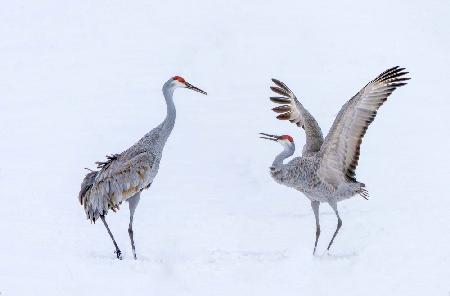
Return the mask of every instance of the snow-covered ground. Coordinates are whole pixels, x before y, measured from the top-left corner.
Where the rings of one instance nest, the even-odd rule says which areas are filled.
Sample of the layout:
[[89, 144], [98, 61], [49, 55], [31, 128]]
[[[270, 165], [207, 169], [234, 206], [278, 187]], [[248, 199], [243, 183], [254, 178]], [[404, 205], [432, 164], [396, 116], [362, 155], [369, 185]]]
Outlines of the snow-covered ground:
[[[450, 291], [450, 252], [449, 142], [450, 6], [448, 1], [336, 1], [52, 1], [8, 1], [1, 4], [0, 25], [0, 200], [0, 295], [235, 295], [448, 295]], [[322, 234], [317, 257], [312, 256], [315, 226], [309, 202], [302, 194], [272, 182], [267, 170], [280, 146], [258, 139], [258, 132], [292, 134], [300, 148], [304, 142], [304, 133], [293, 125], [275, 120], [268, 97], [271, 76], [286, 81], [327, 132], [341, 105], [377, 74], [394, 64], [407, 67], [413, 80], [390, 97], [364, 139], [357, 177], [367, 185], [371, 195], [369, 202], [357, 197], [339, 205], [344, 225], [329, 255], [324, 252], [337, 222], [329, 206], [321, 206]], [[127, 231], [128, 213], [126, 204], [120, 212], [107, 217], [125, 258], [122, 262], [115, 259], [112, 244], [102, 224], [90, 225], [76, 199], [85, 168], [109, 154], [123, 151], [162, 120], [166, 112], [160, 86], [176, 73], [209, 93], [208, 97], [181, 89], [175, 93], [178, 114], [176, 126], [167, 144], [160, 171], [151, 189], [144, 192], [135, 217], [135, 235], [139, 260], [132, 260]]]

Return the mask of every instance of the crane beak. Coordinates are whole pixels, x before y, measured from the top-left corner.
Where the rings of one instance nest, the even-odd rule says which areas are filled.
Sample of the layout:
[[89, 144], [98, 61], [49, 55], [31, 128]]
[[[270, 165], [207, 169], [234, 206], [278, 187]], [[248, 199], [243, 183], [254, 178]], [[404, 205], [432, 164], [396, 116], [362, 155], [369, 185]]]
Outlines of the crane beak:
[[196, 91], [205, 95], [206, 95], [208, 94], [204, 91], [194, 86], [187, 82], [185, 82], [186, 88]]
[[275, 141], [278, 141], [280, 138], [280, 136], [272, 135], [264, 133], [260, 133], [260, 135], [264, 135], [259, 138]]

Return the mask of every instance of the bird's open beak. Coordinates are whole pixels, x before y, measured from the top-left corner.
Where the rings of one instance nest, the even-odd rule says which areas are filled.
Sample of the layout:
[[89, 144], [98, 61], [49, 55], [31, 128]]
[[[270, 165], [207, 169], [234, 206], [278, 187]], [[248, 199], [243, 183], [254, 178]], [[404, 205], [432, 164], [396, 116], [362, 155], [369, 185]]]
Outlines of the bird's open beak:
[[208, 94], [204, 91], [194, 86], [187, 82], [185, 82], [186, 88], [196, 91], [205, 95], [206, 95]]
[[269, 140], [276, 141], [281, 138], [279, 137], [281, 136], [272, 135], [264, 133], [259, 133], [264, 136], [260, 137], [260, 138]]

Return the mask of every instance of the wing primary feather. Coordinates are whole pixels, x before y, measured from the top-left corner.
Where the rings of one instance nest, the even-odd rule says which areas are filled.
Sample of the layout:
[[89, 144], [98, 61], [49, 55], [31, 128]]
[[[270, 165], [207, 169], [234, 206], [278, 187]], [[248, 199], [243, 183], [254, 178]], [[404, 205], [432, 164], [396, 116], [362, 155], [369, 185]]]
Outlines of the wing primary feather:
[[284, 113], [277, 116], [276, 118], [280, 120], [289, 120], [291, 116], [291, 113], [289, 112], [285, 113]]
[[288, 105], [281, 105], [283, 106], [279, 106], [271, 109], [273, 110], [273, 111], [277, 113], [282, 113], [286, 112], [291, 111], [291, 107]]
[[272, 78], [272, 80], [276, 85], [285, 90], [289, 92], [292, 92], [286, 84], [277, 79]]
[[283, 95], [287, 97], [289, 97], [290, 96], [288, 92], [285, 90], [279, 87], [272, 86], [270, 87], [273, 92]]
[[292, 101], [288, 98], [284, 97], [270, 97], [270, 100], [275, 103], [282, 104], [287, 104], [291, 102]]

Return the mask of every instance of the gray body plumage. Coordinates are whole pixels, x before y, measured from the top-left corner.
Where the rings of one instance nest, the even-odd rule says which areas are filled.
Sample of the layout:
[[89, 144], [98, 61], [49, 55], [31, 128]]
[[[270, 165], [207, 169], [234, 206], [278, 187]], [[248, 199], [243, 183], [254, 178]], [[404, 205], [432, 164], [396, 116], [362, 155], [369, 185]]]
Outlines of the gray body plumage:
[[[337, 202], [347, 199], [358, 194], [367, 199], [368, 193], [363, 183], [357, 181], [355, 177], [355, 170], [358, 163], [362, 140], [369, 125], [374, 119], [379, 108], [396, 88], [406, 84], [404, 68], [395, 67], [387, 70], [370, 82], [341, 108], [326, 138], [323, 139], [322, 132], [316, 120], [303, 106], [288, 87], [279, 80], [273, 79], [275, 85], [271, 89], [283, 97], [270, 97], [273, 102], [284, 105], [273, 108], [272, 110], [281, 114], [276, 117], [281, 120], [288, 120], [303, 128], [306, 135], [306, 143], [303, 148], [302, 156], [294, 158], [285, 164], [284, 160], [293, 155], [295, 148], [294, 143], [282, 142], [284, 149], [275, 159], [270, 169], [271, 175], [276, 182], [295, 189], [303, 193], [310, 200], [315, 215], [317, 228], [316, 233], [315, 251], [320, 230], [318, 215], [319, 204], [323, 202], [330, 204], [338, 218], [338, 226], [328, 247], [329, 249], [342, 223], [337, 210]], [[271, 140], [279, 139], [281, 138], [273, 135]]]
[[330, 190], [330, 187], [323, 183], [317, 173], [320, 166], [320, 158], [315, 155], [310, 156], [294, 158], [287, 163], [280, 166], [271, 166], [270, 171], [271, 175], [277, 183], [293, 188], [305, 194], [311, 201], [326, 202], [333, 200], [338, 202], [351, 197], [359, 193], [363, 190], [364, 184], [357, 182], [345, 182], [341, 184], [334, 190]]

